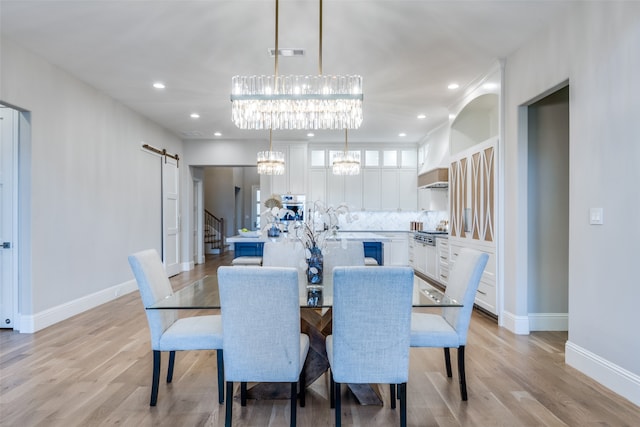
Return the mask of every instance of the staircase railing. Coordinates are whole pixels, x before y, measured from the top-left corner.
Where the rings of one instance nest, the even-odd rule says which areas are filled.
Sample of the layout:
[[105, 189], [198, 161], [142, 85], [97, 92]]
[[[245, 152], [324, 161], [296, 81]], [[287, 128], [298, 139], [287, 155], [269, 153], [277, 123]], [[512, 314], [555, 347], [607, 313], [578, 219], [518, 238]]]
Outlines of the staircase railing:
[[221, 254], [224, 250], [224, 219], [217, 217], [207, 210], [205, 208], [204, 213], [204, 241], [205, 245], [209, 244], [211, 249], [219, 249]]

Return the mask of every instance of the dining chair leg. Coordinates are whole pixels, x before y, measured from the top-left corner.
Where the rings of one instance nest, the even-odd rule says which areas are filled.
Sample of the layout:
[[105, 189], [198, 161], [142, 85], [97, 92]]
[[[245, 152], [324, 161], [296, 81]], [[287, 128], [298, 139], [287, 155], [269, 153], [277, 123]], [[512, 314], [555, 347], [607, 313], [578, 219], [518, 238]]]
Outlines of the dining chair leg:
[[226, 382], [226, 393], [227, 397], [226, 401], [225, 422], [225, 427], [231, 427], [232, 417], [232, 408], [233, 398], [229, 396], [233, 396], [233, 382]]
[[290, 426], [295, 427], [296, 425], [297, 404], [296, 401], [298, 382], [295, 381], [290, 384], [291, 388], [290, 393]]
[[450, 349], [447, 347], [444, 348], [445, 364], [447, 376], [447, 377], [451, 378], [452, 376], [451, 364], [450, 357]]
[[334, 382], [332, 374], [330, 376], [330, 407], [331, 409], [335, 408], [335, 382]]
[[398, 394], [400, 398], [400, 427], [406, 427], [407, 419], [406, 415], [407, 407], [407, 396], [406, 389], [407, 383], [402, 383], [398, 385]]
[[466, 378], [465, 373], [464, 354], [465, 346], [461, 345], [458, 349], [458, 365], [459, 375], [460, 389], [462, 401], [467, 401], [467, 397]]
[[[241, 382], [241, 406], [246, 406], [247, 396], [247, 382]], [[227, 399], [229, 399], [229, 396], [227, 396]]]
[[170, 351], [169, 354], [169, 359], [167, 375], [167, 383], [171, 383], [172, 381], [173, 372], [175, 360], [175, 351]]
[[[396, 385], [394, 384], [390, 384], [390, 397], [391, 409], [395, 409], [396, 407]], [[400, 397], [398, 393], [398, 398]]]
[[300, 407], [305, 407], [306, 401], [306, 378], [305, 374], [304, 369], [303, 369], [300, 374], [298, 383], [299, 389]]
[[223, 354], [223, 350], [216, 350], [217, 362], [218, 385], [219, 403], [221, 405], [224, 401], [224, 369]]
[[150, 401], [150, 406], [156, 406], [157, 401], [158, 391], [160, 372], [161, 356], [161, 352], [157, 350], [153, 350], [153, 362], [152, 385]]
[[341, 394], [340, 392], [341, 388], [341, 384], [336, 382], [335, 383], [335, 392], [334, 390], [335, 396], [335, 426], [337, 427], [341, 427]]

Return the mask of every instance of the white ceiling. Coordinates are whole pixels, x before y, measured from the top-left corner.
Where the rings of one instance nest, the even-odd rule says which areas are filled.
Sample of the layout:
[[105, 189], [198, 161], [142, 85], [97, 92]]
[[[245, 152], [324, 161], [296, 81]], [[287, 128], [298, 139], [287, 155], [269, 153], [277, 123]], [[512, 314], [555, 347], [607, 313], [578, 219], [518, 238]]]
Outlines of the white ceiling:
[[[274, 74], [274, 61], [267, 51], [275, 45], [275, 0], [269, 0], [40, 0], [0, 0], [0, 26], [2, 34], [176, 133], [183, 139], [211, 139], [215, 131], [222, 132], [222, 139], [263, 141], [269, 137], [267, 131], [241, 131], [231, 124], [229, 95], [232, 75]], [[574, 2], [562, 0], [551, 1], [531, 0], [474, 1], [325, 0], [323, 23], [323, 74], [361, 74], [364, 82], [364, 122], [360, 129], [349, 132], [349, 142], [418, 142], [433, 128], [447, 120], [449, 107], [462, 97], [465, 89], [521, 44], [569, 11]], [[280, 0], [279, 47], [305, 48], [304, 58], [280, 58], [279, 74], [318, 74], [318, 0]], [[316, 131], [315, 142], [343, 141], [344, 131]], [[303, 131], [274, 131], [274, 140], [310, 140]], [[163, 81], [168, 87], [161, 92], [152, 88], [153, 81]], [[446, 88], [450, 82], [459, 82], [460, 88], [453, 91]], [[191, 112], [198, 112], [202, 118], [196, 120], [189, 117]], [[417, 120], [418, 113], [426, 113], [427, 119]]]

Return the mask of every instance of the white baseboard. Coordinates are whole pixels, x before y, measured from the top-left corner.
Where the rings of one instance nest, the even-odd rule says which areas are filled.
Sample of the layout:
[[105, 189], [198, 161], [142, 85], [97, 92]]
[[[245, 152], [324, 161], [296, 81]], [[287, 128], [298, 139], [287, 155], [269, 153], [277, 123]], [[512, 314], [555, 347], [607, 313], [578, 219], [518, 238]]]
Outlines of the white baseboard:
[[33, 333], [59, 322], [115, 299], [121, 296], [137, 290], [138, 288], [135, 280], [131, 280], [97, 292], [40, 312], [32, 315], [20, 315], [19, 326], [20, 333]]
[[195, 262], [193, 261], [187, 261], [182, 263], [182, 271], [189, 271], [195, 268]]
[[568, 313], [528, 313], [529, 323], [529, 331], [568, 331], [568, 319], [569, 321]]
[[593, 353], [567, 340], [565, 347], [565, 362], [569, 365], [595, 380], [611, 390], [629, 400], [636, 405], [640, 406], [640, 376], [628, 371]]
[[504, 310], [501, 317], [501, 325], [512, 332], [519, 335], [528, 335], [530, 331], [529, 328], [529, 316], [518, 316]]

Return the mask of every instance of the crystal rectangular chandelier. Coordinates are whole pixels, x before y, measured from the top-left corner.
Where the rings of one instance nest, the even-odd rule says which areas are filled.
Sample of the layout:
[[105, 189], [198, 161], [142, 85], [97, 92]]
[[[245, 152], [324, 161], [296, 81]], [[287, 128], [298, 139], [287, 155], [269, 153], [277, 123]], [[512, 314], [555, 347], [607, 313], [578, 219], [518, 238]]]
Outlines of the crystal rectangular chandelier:
[[320, 26], [319, 75], [294, 75], [278, 76], [278, 0], [276, 1], [275, 74], [271, 76], [233, 76], [232, 81], [232, 121], [238, 128], [260, 130], [265, 129], [304, 130], [331, 129], [358, 129], [362, 123], [363, 117], [362, 107], [363, 99], [362, 77], [358, 75], [339, 76], [322, 74], [322, 0], [320, 0]]

